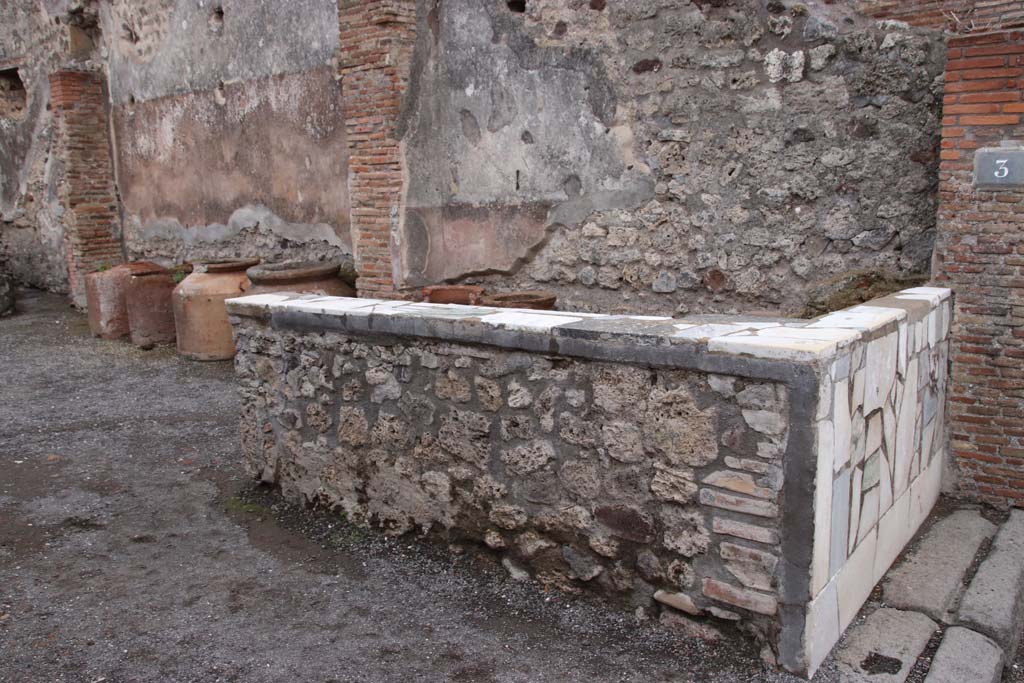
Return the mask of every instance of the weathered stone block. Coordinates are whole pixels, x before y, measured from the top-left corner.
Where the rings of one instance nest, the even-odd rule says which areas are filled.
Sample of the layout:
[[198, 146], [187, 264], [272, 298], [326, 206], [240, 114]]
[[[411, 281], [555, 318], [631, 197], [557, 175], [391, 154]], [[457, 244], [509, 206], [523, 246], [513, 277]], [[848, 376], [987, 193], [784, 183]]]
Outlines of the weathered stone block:
[[712, 486], [755, 497], [769, 499], [774, 499], [774, 491], [770, 489], [759, 486], [753, 476], [747, 473], [725, 470], [720, 470], [711, 473], [703, 478], [702, 483]]
[[655, 592], [654, 599], [661, 603], [695, 616], [700, 616], [704, 611], [696, 604], [690, 596], [684, 593], [676, 593], [660, 590]]
[[717, 534], [722, 534], [770, 545], [776, 545], [779, 541], [778, 532], [774, 529], [759, 526], [717, 516], [713, 519], [712, 530]]
[[659, 499], [670, 501], [681, 504], [687, 504], [695, 498], [699, 487], [693, 480], [694, 476], [692, 472], [687, 470], [670, 469], [656, 465], [656, 472], [651, 482], [650, 489]]
[[736, 587], [714, 579], [704, 579], [702, 583], [703, 594], [709, 598], [720, 601], [739, 608], [753, 612], [768, 615], [774, 615], [778, 607], [777, 601], [774, 597], [761, 593]]
[[761, 517], [776, 517], [779, 510], [775, 504], [761, 500], [753, 499], [719, 492], [709, 489], [700, 489], [700, 500], [702, 504]]
[[526, 445], [514, 447], [503, 451], [501, 458], [511, 472], [520, 475], [526, 475], [534, 472], [545, 466], [549, 461], [555, 458], [555, 451], [553, 446], [549, 441], [537, 440]]

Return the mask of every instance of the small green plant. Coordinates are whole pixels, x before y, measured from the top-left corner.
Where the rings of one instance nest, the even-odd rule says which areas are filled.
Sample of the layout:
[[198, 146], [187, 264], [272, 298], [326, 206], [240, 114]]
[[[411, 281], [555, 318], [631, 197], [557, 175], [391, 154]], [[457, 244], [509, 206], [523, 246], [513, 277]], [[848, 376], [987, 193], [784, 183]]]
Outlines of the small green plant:
[[351, 519], [344, 511], [340, 511], [338, 529], [329, 536], [327, 543], [335, 549], [345, 549], [362, 544], [372, 539], [374, 534], [363, 519]]
[[225, 501], [225, 508], [228, 512], [249, 514], [256, 515], [262, 515], [268, 512], [266, 508], [258, 504], [247, 502], [238, 497], [231, 497]]
[[328, 540], [328, 544], [335, 549], [345, 549], [362, 544], [372, 539], [373, 535], [370, 529], [349, 524], [342, 527], [342, 529], [332, 534]]
[[96, 269], [95, 272], [104, 272], [108, 270], [112, 267], [111, 264], [107, 263], [102, 263], [104, 264], [100, 264]]
[[171, 277], [173, 283], [177, 284], [183, 281], [187, 275], [184, 271], [179, 271], [174, 272]]

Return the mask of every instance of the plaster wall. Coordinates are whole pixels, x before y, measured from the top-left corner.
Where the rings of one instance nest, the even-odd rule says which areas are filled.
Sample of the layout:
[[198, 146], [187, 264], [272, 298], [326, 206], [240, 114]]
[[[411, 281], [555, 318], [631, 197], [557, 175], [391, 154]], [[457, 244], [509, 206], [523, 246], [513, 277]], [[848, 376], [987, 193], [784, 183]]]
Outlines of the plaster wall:
[[0, 4], [0, 13], [5, 18], [0, 24], [0, 69], [16, 69], [25, 89], [26, 107], [18, 116], [0, 115], [0, 263], [21, 283], [57, 291], [67, 291], [68, 282], [59, 187], [63, 174], [63, 165], [55, 155], [53, 119], [48, 107], [49, 91], [48, 75], [71, 57], [73, 51], [67, 26], [56, 22], [61, 15], [59, 3], [29, 3], [4, 0]]
[[106, 43], [119, 185], [123, 203], [126, 247], [130, 256], [175, 261], [242, 255], [268, 259], [329, 257], [351, 252], [343, 100], [330, 63], [338, 47], [337, 3], [325, 0], [279, 3], [150, 0], [105, 3], [101, 15]]
[[275, 74], [299, 72], [315, 69], [329, 63], [338, 47], [337, 4], [330, 0], [292, 0], [288, 2], [253, 2], [241, 0], [112, 0], [101, 5], [102, 30], [105, 37], [112, 103], [123, 104], [130, 100], [143, 101], [171, 95], [214, 89], [222, 82], [248, 81]]

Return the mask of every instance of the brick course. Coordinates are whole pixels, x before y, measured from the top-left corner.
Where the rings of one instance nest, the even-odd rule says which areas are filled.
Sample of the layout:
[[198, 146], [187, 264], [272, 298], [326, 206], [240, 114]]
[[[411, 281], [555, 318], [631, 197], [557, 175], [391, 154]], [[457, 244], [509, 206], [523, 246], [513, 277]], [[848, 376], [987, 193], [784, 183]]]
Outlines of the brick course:
[[1024, 25], [1024, 5], [1018, 0], [860, 0], [858, 7], [863, 11], [881, 19], [892, 19], [906, 22], [912, 25], [936, 28], [949, 27], [953, 28], [974, 27], [979, 30], [990, 30], [1011, 28]]
[[91, 72], [59, 71], [50, 75], [50, 93], [55, 122], [55, 149], [64, 166], [64, 181], [61, 185], [61, 202], [64, 208], [65, 249], [72, 300], [79, 306], [85, 306], [84, 275], [102, 264], [118, 264], [124, 260], [120, 238], [120, 222], [110, 149], [109, 128], [104, 84], [100, 75]]
[[403, 96], [407, 88], [412, 51], [416, 32], [416, 4], [414, 0], [339, 0], [340, 49], [339, 68], [346, 110], [346, 123], [349, 152], [349, 188], [351, 207], [350, 217], [354, 251], [359, 275], [357, 285], [360, 295], [376, 297], [398, 297], [392, 260], [392, 228], [401, 215], [405, 170], [396, 130]]

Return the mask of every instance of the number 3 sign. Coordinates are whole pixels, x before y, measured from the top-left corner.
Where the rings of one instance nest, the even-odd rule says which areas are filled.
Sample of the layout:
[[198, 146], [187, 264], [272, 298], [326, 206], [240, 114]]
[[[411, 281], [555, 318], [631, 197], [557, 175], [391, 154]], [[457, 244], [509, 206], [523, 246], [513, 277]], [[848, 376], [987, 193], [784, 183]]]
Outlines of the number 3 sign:
[[975, 154], [974, 185], [980, 188], [993, 190], [1006, 189], [1019, 189], [1024, 188], [1024, 148], [1019, 149], [1002, 147], [998, 148], [979, 149]]

